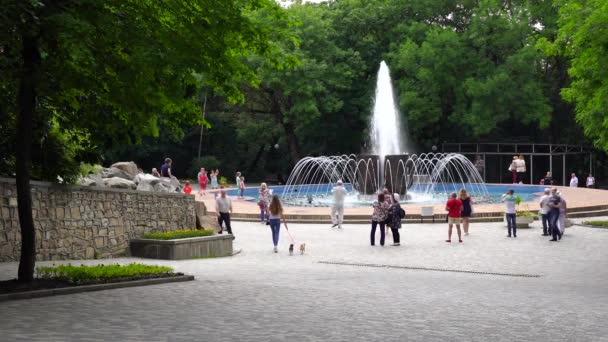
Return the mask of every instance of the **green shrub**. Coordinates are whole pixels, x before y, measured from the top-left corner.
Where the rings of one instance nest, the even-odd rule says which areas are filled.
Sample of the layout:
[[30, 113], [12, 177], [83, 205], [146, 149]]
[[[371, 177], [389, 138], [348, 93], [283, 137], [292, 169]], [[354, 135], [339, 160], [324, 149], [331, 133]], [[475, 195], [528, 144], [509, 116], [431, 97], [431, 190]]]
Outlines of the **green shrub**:
[[178, 231], [157, 232], [153, 232], [145, 234], [142, 238], [149, 239], [171, 240], [178, 239], [187, 238], [208, 236], [213, 235], [213, 230], [176, 230]]
[[100, 283], [109, 282], [121, 279], [138, 278], [148, 276], [164, 276], [173, 274], [173, 269], [169, 267], [133, 263], [126, 265], [121, 265], [117, 264], [111, 265], [105, 265], [85, 266], [87, 265], [74, 266], [70, 264], [48, 267], [37, 267], [36, 270], [39, 278], [63, 281], [74, 285], [94, 283]]
[[219, 182], [220, 185], [227, 185], [228, 183], [228, 179], [226, 177], [222, 176], [221, 175]]
[[604, 228], [608, 228], [608, 221], [604, 220], [596, 220], [594, 221], [586, 221], [582, 223], [584, 224], [599, 227]]
[[188, 170], [188, 175], [196, 180], [199, 170], [204, 167], [208, 172], [216, 169], [220, 167], [220, 161], [214, 156], [204, 156], [200, 158], [196, 158], [192, 160], [190, 168]]

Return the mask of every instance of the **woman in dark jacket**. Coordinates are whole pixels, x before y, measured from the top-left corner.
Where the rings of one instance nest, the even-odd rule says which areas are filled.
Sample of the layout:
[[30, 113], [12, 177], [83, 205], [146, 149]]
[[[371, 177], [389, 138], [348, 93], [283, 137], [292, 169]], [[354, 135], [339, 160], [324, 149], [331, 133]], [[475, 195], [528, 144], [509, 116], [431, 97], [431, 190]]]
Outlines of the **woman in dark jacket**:
[[470, 219], [473, 213], [472, 202], [471, 198], [468, 194], [466, 189], [462, 188], [459, 193], [459, 199], [461, 200], [462, 204], [461, 214], [463, 222], [464, 233], [465, 237], [469, 235], [469, 227]]
[[402, 209], [399, 202], [400, 196], [396, 193], [392, 195], [392, 203], [389, 209], [389, 217], [388, 219], [389, 223], [389, 227], [391, 228], [394, 244], [393, 242], [393, 246], [400, 246], [400, 237], [399, 230], [401, 227], [401, 211]]

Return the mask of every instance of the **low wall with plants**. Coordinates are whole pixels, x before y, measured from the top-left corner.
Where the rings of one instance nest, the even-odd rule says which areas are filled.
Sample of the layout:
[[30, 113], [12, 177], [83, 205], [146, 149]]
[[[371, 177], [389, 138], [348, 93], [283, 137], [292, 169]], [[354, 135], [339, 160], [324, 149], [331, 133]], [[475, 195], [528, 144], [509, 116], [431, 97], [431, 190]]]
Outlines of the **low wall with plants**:
[[[194, 197], [177, 193], [158, 193], [120, 189], [60, 185], [40, 182], [32, 182], [33, 215], [35, 219], [37, 260], [93, 259], [127, 254], [129, 250], [129, 240], [140, 237], [149, 232], [190, 229], [196, 226], [196, 205]], [[19, 259], [21, 238], [17, 209], [17, 193], [14, 179], [0, 178], [0, 261], [11, 261]]]
[[[233, 236], [229, 234], [217, 235], [180, 238], [174, 239], [154, 238], [134, 239], [130, 241], [131, 249], [131, 255], [138, 257], [157, 259], [177, 260], [197, 258], [204, 258], [230, 256], [233, 252]], [[208, 229], [207, 232], [212, 232]]]

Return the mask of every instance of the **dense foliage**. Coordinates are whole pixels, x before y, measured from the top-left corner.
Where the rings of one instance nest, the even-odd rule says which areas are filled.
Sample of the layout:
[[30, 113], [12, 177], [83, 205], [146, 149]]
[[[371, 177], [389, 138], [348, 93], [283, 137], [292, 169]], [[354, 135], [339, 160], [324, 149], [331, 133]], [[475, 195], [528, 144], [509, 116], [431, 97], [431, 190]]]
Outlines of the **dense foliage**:
[[[290, 23], [281, 7], [272, 0], [204, 0], [163, 2], [151, 0], [0, 0], [0, 131], [7, 133], [0, 142], [9, 149], [0, 148], [0, 167], [3, 173], [16, 174], [19, 216], [22, 241], [19, 281], [32, 280], [35, 260], [35, 236], [31, 205], [30, 178], [73, 181], [79, 171], [78, 162], [96, 159], [117, 145], [140, 143], [143, 136], [158, 137], [161, 129], [176, 139], [183, 137], [182, 125], [207, 124], [201, 114], [198, 100], [200, 87], [211, 89], [230, 102], [243, 101], [242, 86], [257, 86], [261, 80], [254, 69], [244, 61], [253, 55], [275, 68], [288, 64], [277, 45], [284, 40], [291, 41], [291, 33], [276, 27], [289, 27]], [[257, 12], [262, 13], [273, 21], [260, 20]]]
[[[246, 174], [249, 180], [273, 178], [279, 173], [285, 174], [300, 156], [311, 155], [366, 152], [368, 147], [367, 130], [372, 104], [376, 73], [381, 60], [386, 60], [391, 70], [403, 119], [408, 125], [409, 139], [416, 151], [429, 150], [431, 146], [453, 141], [500, 141], [586, 144], [583, 132], [601, 148], [608, 149], [603, 110], [607, 109], [604, 83], [608, 78], [602, 62], [607, 56], [603, 42], [606, 36], [589, 30], [607, 25], [604, 1], [512, 1], [490, 0], [477, 1], [455, 0], [428, 1], [408, 0], [337, 0], [319, 4], [295, 2], [284, 10], [296, 25], [287, 29], [301, 42], [283, 41], [274, 45], [287, 56], [298, 58], [291, 67], [278, 69], [252, 54], [245, 62], [257, 72], [260, 82], [258, 87], [241, 86], [246, 102], [236, 105], [226, 102], [221, 94], [212, 94], [208, 103], [207, 119], [212, 126], [203, 133], [203, 155], [214, 156], [220, 163], [220, 168], [228, 177], [238, 170]], [[147, 168], [156, 166], [165, 155], [176, 156], [175, 169], [185, 176], [199, 143], [200, 127], [190, 127], [183, 139], [175, 139], [167, 133], [156, 139], [146, 141], [143, 146], [112, 149], [109, 154], [114, 159], [134, 158]]]
[[74, 266], [70, 264], [66, 265], [37, 267], [36, 270], [38, 277], [42, 279], [50, 279], [62, 281], [74, 285], [79, 285], [103, 283], [124, 280], [140, 279], [144, 277], [157, 277], [171, 275], [173, 274], [173, 269], [169, 267], [132, 263], [127, 265], [121, 265], [117, 264], [109, 265], [100, 265], [90, 266], [84, 265]]

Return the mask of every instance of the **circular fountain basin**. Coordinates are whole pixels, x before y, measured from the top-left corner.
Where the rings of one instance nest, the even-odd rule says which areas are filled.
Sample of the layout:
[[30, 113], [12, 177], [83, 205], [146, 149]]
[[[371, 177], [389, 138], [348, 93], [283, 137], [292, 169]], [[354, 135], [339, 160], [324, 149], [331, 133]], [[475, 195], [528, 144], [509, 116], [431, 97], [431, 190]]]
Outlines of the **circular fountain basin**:
[[[314, 184], [312, 185], [304, 185], [292, 186], [290, 190], [291, 196], [282, 199], [285, 206], [304, 207], [330, 207], [333, 203], [333, 198], [331, 194], [332, 184]], [[478, 204], [489, 204], [500, 203], [502, 195], [510, 189], [515, 189], [515, 195], [521, 196], [522, 202], [531, 202], [541, 195], [545, 187], [544, 186], [516, 185], [485, 185], [489, 195], [479, 196], [474, 196], [473, 201]], [[461, 184], [447, 184], [435, 185], [434, 191], [425, 192], [422, 185], [417, 184], [407, 192], [407, 199], [404, 199], [400, 202], [408, 204], [438, 204], [445, 203], [451, 192], [456, 192], [461, 188]], [[345, 207], [369, 207], [372, 202], [376, 199], [376, 195], [365, 195], [352, 191], [352, 184], [345, 184], [346, 189], [350, 192], [345, 201]], [[250, 202], [257, 202], [258, 198], [258, 188], [250, 188], [245, 190], [244, 195]], [[277, 194], [282, 197], [283, 192], [286, 186], [271, 186], [272, 193]], [[238, 196], [238, 190], [228, 190], [228, 196]], [[293, 196], [294, 190], [298, 195]]]

